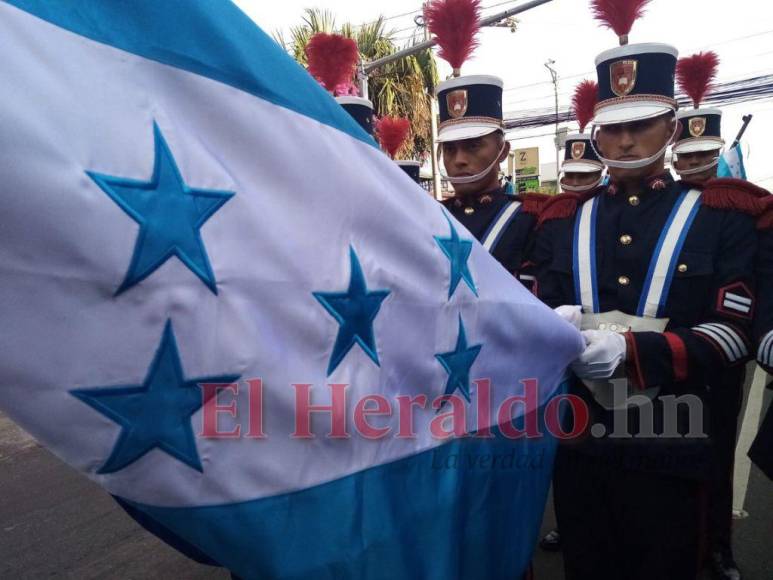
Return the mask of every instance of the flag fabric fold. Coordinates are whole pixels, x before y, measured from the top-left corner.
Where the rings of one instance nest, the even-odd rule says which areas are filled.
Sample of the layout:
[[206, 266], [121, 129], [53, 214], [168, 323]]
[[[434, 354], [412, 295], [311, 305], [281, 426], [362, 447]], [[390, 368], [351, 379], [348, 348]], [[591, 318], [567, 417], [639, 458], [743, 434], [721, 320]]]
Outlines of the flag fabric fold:
[[[242, 578], [511, 578], [525, 570], [534, 546], [550, 480], [556, 442], [555, 421], [565, 368], [584, 346], [578, 333], [530, 295], [456, 222], [392, 162], [316, 82], [231, 3], [183, 0], [120, 2], [7, 0], [0, 2], [2, 147], [0, 169], [5, 203], [0, 223], [0, 408], [47, 447], [120, 500]], [[512, 417], [532, 437], [508, 437]], [[447, 435], [463, 419], [465, 437]], [[515, 395], [530, 403], [505, 405]], [[454, 399], [432, 406], [443, 394]]]

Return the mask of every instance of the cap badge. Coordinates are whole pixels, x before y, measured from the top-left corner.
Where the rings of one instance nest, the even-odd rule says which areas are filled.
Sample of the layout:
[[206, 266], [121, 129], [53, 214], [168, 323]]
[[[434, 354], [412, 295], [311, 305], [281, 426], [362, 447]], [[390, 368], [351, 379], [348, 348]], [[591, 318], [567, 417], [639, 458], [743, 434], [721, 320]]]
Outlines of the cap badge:
[[572, 159], [577, 160], [581, 159], [584, 157], [586, 149], [586, 143], [582, 142], [576, 142], [571, 144], [571, 155]]
[[698, 117], [690, 119], [689, 124], [689, 131], [691, 136], [696, 138], [703, 136], [706, 130], [707, 122], [706, 117]]
[[462, 117], [466, 114], [468, 107], [468, 95], [467, 90], [457, 90], [449, 93], [446, 98], [447, 107], [450, 117], [455, 119]]
[[623, 60], [610, 64], [611, 91], [619, 97], [624, 97], [629, 95], [634, 89], [636, 85], [638, 68], [638, 61], [634, 60]]

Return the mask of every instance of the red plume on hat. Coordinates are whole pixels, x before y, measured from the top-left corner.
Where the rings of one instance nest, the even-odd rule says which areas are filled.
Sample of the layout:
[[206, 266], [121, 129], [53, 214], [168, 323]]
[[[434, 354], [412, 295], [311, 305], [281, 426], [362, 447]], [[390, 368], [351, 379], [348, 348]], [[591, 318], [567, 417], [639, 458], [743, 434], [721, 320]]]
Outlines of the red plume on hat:
[[376, 121], [375, 132], [383, 150], [387, 152], [392, 159], [394, 159], [398, 151], [407, 140], [410, 133], [410, 121], [406, 118], [385, 116]]
[[719, 64], [719, 57], [714, 51], [697, 54], [679, 59], [676, 70], [676, 78], [681, 90], [687, 94], [692, 101], [695, 109], [699, 108], [701, 102], [710, 89], [712, 83], [716, 77]]
[[584, 80], [576, 87], [575, 92], [572, 98], [572, 108], [580, 127], [580, 133], [584, 132], [586, 127], [594, 117], [595, 109], [598, 99], [598, 85], [595, 81]]
[[620, 45], [624, 45], [628, 44], [628, 36], [635, 22], [644, 14], [644, 10], [651, 0], [591, 0], [591, 6], [595, 18], [601, 22], [602, 26], [612, 29], [618, 36], [620, 40]]
[[437, 43], [440, 47], [439, 56], [448, 62], [453, 69], [454, 76], [458, 77], [462, 65], [469, 57], [478, 45], [476, 37], [480, 29], [480, 15], [481, 11], [480, 0], [431, 0], [424, 9], [424, 19], [429, 31], [435, 35]]
[[333, 94], [337, 87], [350, 85], [359, 59], [359, 50], [355, 40], [337, 34], [317, 33], [311, 37], [305, 48], [305, 52], [308, 63], [308, 71], [313, 76], [329, 91]]

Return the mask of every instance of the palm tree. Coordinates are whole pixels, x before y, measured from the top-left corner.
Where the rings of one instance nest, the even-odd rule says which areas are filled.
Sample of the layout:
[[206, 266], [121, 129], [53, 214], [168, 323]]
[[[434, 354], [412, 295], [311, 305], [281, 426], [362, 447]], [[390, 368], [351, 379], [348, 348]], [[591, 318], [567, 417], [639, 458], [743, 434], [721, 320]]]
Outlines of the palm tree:
[[[422, 160], [431, 151], [431, 98], [438, 80], [436, 65], [431, 50], [426, 50], [384, 66], [371, 74], [368, 81], [368, 90], [377, 115], [401, 116], [410, 119], [413, 137], [397, 155], [402, 158], [414, 157]], [[328, 11], [316, 9], [306, 9], [301, 25], [290, 28], [290, 41], [287, 42], [281, 32], [274, 35], [275, 40], [302, 65], [306, 66], [305, 47], [311, 37], [318, 32], [337, 33], [356, 40], [363, 60], [369, 62], [395, 53], [400, 49], [394, 40], [395, 32], [386, 30], [383, 16], [374, 22], [357, 27], [347, 23], [337, 29], [334, 15]], [[414, 38], [407, 44], [414, 45], [419, 41]]]

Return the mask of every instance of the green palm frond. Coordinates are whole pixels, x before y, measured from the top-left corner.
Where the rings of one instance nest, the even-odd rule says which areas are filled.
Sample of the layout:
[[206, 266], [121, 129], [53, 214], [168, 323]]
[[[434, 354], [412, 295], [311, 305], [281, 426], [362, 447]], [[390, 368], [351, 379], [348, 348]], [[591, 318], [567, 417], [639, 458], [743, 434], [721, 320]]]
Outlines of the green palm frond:
[[[438, 81], [437, 67], [431, 50], [426, 50], [388, 65], [376, 71], [369, 77], [368, 90], [377, 115], [399, 115], [411, 120], [413, 138], [397, 155], [402, 158], [415, 157], [420, 158], [429, 152], [431, 140], [430, 130], [431, 112], [430, 98]], [[337, 33], [357, 40], [363, 61], [370, 62], [398, 52], [394, 31], [387, 29], [383, 17], [362, 26], [354, 26], [348, 22], [337, 28], [334, 15], [329, 11], [317, 9], [307, 9], [299, 25], [290, 28], [288, 41], [280, 33], [273, 36], [301, 65], [306, 65], [305, 47], [312, 35], [318, 32]], [[422, 39], [414, 38], [409, 45], [414, 45]]]

